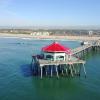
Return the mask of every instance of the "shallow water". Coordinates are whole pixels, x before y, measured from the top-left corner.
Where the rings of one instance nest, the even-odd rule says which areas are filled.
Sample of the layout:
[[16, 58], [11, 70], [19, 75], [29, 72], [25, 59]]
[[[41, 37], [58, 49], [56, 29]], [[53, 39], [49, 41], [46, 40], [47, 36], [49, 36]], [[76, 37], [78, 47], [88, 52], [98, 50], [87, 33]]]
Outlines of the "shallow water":
[[[58, 79], [54, 77], [52, 78], [47, 78], [47, 77], [42, 79], [32, 76], [32, 73], [30, 69], [31, 58], [32, 54], [36, 54], [40, 53], [42, 47], [52, 42], [52, 40], [44, 41], [46, 40], [27, 40], [19, 39], [13, 38], [15, 39], [0, 38], [0, 100], [52, 100], [78, 100], [99, 100], [100, 98], [100, 51], [96, 52], [91, 52], [84, 56], [84, 59], [86, 59], [86, 65], [85, 65], [87, 73], [87, 78], [84, 78], [84, 74], [81, 74], [81, 78], [77, 77], [72, 78], [64, 77]], [[59, 42], [64, 45], [69, 47], [74, 48], [80, 45], [79, 42], [61, 41]]]

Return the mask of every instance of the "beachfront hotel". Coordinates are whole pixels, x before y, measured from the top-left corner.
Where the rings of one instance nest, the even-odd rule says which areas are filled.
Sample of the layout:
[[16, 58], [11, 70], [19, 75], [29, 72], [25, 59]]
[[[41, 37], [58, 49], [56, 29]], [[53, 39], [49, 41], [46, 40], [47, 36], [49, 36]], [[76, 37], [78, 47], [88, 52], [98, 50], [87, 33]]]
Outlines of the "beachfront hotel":
[[43, 32], [39, 31], [41, 32], [32, 32], [31, 35], [34, 36], [49, 36], [51, 32]]

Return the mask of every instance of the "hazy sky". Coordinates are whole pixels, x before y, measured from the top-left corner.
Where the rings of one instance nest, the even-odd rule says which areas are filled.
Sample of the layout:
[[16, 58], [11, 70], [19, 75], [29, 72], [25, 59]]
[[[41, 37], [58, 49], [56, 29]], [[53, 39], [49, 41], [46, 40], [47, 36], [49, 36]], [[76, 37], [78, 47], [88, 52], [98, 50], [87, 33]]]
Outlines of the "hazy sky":
[[100, 25], [100, 0], [0, 0], [0, 26], [7, 26], [11, 25], [18, 26], [34, 26], [32, 25], [39, 26], [46, 26], [44, 25], [53, 26], [71, 26], [86, 25], [84, 26], [91, 25]]

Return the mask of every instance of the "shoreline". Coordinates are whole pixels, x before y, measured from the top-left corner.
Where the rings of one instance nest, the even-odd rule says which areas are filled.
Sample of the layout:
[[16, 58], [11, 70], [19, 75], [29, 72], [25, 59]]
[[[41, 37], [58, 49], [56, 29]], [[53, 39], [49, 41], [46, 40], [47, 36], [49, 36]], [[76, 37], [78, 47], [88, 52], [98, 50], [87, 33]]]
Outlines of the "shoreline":
[[16, 38], [25, 39], [29, 40], [27, 39], [32, 40], [32, 39], [41, 40], [55, 40], [68, 41], [91, 41], [95, 40], [93, 41], [100, 39], [100, 37], [94, 36], [91, 37], [87, 36], [54, 36], [56, 35], [48, 36], [34, 36], [26, 34], [12, 34], [8, 33], [10, 34], [4, 33], [0, 33], [0, 38]]

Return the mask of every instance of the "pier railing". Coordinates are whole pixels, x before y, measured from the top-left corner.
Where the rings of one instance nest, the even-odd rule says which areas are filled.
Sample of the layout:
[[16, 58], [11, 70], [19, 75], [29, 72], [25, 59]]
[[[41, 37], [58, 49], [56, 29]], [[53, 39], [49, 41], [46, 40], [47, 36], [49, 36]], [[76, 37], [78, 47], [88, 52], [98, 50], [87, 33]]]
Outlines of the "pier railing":
[[88, 44], [90, 45], [86, 45], [75, 48], [70, 51], [72, 51], [72, 55], [76, 54], [89, 48], [93, 46], [93, 44]]
[[99, 40], [93, 41], [92, 40], [89, 44], [78, 47], [71, 50], [72, 51], [72, 55], [79, 53], [86, 50], [87, 49], [93, 47], [100, 46], [100, 38]]

